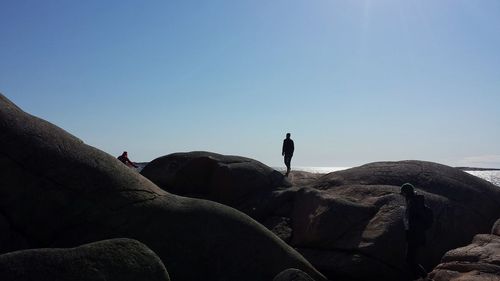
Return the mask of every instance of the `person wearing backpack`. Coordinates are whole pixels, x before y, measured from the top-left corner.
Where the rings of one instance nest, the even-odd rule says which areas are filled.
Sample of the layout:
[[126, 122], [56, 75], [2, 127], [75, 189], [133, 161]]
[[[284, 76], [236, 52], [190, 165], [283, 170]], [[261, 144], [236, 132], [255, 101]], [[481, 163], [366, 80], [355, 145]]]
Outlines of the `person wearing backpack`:
[[427, 272], [423, 266], [419, 264], [417, 259], [419, 251], [426, 243], [426, 238], [425, 233], [427, 229], [429, 229], [432, 224], [432, 211], [429, 207], [425, 206], [425, 199], [423, 195], [418, 195], [415, 193], [415, 189], [413, 185], [409, 183], [406, 183], [401, 186], [401, 193], [405, 198], [406, 205], [404, 217], [404, 222], [406, 233], [406, 240], [407, 244], [406, 255], [406, 261], [410, 269], [413, 278], [420, 277], [424, 278], [427, 276]]

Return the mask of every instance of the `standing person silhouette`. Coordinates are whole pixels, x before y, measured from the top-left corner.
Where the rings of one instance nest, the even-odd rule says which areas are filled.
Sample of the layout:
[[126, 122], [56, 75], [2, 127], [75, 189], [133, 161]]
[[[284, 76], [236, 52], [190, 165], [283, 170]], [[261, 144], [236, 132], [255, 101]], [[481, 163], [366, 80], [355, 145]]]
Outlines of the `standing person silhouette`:
[[284, 162], [287, 168], [287, 172], [286, 172], [285, 176], [288, 176], [290, 172], [291, 168], [291, 160], [293, 155], [294, 149], [294, 143], [292, 139], [290, 138], [291, 134], [287, 132], [286, 137], [286, 139], [284, 139], [282, 149], [282, 156], [284, 156]]

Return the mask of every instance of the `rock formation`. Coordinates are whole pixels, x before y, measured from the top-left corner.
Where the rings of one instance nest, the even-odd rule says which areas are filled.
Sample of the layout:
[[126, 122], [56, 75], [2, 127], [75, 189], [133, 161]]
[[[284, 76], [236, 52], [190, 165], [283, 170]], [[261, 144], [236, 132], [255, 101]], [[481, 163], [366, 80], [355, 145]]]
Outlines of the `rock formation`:
[[437, 266], [428, 276], [435, 281], [441, 281], [464, 280], [473, 281], [496, 280], [500, 280], [500, 232], [497, 227], [500, 223], [500, 218], [493, 228], [491, 234], [477, 234], [470, 245], [452, 250], [446, 253], [442, 259], [442, 263]]
[[136, 239], [151, 248], [161, 259], [168, 271], [171, 279], [177, 281], [202, 280], [271, 280], [280, 272], [289, 268], [299, 268], [318, 281], [324, 278], [303, 257], [261, 225], [237, 210], [212, 202], [175, 196], [164, 191], [108, 154], [87, 145], [65, 131], [45, 121], [27, 114], [0, 94], [0, 227], [0, 252], [32, 248], [74, 247], [90, 242], [119, 237]]
[[[225, 167], [236, 162], [230, 157], [201, 152], [168, 155], [152, 162], [154, 168], [143, 174], [166, 190], [189, 196], [196, 196], [228, 204], [248, 214], [270, 229], [282, 239], [297, 249], [315, 266], [331, 278], [399, 280], [407, 275], [407, 267], [405, 263], [405, 236], [403, 223], [404, 199], [399, 193], [401, 184], [411, 181], [417, 188], [417, 192], [425, 195], [427, 204], [433, 209], [436, 222], [428, 232], [428, 242], [423, 252], [423, 262], [427, 269], [435, 266], [446, 251], [467, 244], [475, 234], [483, 232], [490, 227], [500, 212], [500, 189], [492, 184], [457, 169], [435, 163], [420, 161], [380, 162], [328, 174], [321, 177], [300, 172], [291, 174], [292, 188], [287, 180], [265, 181], [272, 173], [270, 168], [266, 169], [257, 160], [250, 164], [245, 157], [245, 165], [258, 180], [249, 181], [237, 173], [224, 173], [231, 180], [221, 181], [217, 169], [232, 170]], [[219, 182], [229, 182], [224, 189], [217, 189], [214, 177]], [[246, 200], [233, 200], [227, 198], [237, 198], [242, 189]], [[217, 190], [217, 196], [201, 191]], [[196, 178], [196, 184], [182, 184]]]
[[183, 196], [204, 198], [231, 206], [240, 206], [251, 197], [274, 190], [278, 187], [287, 185], [282, 174], [255, 160], [243, 157], [222, 155], [214, 153], [201, 152], [176, 153], [158, 158], [148, 163], [140, 173], [166, 191]]
[[50, 248], [42, 249], [22, 250], [0, 255], [0, 280], [17, 281], [44, 280], [72, 281], [76, 280], [83, 281], [135, 281], [139, 280], [158, 281], [170, 281], [169, 277], [166, 269], [158, 256], [143, 244], [134, 240], [121, 238], [96, 242], [75, 248], [65, 249], [54, 249]]
[[[328, 174], [319, 179], [310, 186], [317, 191], [307, 191], [308, 196], [296, 202], [294, 209], [297, 215], [292, 216], [291, 221], [303, 221], [293, 228], [292, 245], [299, 248], [306, 248], [300, 251], [318, 268], [326, 273], [331, 271], [361, 278], [366, 278], [383, 272], [384, 278], [397, 278], [398, 273], [404, 275], [405, 269], [404, 257], [405, 253], [404, 231], [402, 221], [404, 200], [399, 194], [399, 185], [409, 181], [417, 187], [417, 192], [425, 195], [427, 204], [434, 210], [435, 223], [427, 233], [427, 244], [422, 253], [422, 262], [427, 269], [431, 268], [437, 264], [444, 253], [451, 249], [466, 245], [475, 234], [487, 231], [500, 213], [500, 189], [492, 184], [454, 168], [435, 163], [420, 161], [399, 161], [374, 163], [351, 169]], [[306, 211], [297, 211], [299, 207]]]
[[273, 280], [274, 281], [313, 281], [313, 279], [301, 270], [290, 268], [292, 269], [289, 269], [285, 270], [277, 275]]

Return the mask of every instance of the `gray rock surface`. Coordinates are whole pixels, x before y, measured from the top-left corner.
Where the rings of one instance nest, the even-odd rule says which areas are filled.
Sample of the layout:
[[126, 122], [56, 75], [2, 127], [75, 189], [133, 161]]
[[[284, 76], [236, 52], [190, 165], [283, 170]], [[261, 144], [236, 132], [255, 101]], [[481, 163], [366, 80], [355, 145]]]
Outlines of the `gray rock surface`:
[[69, 249], [54, 249], [50, 248], [40, 249], [23, 250], [0, 255], [0, 280], [17, 281], [42, 281], [46, 280], [71, 281], [77, 280], [82, 281], [134, 281], [138, 280], [157, 281], [166, 281], [170, 280], [166, 269], [158, 256], [143, 244], [135, 240], [121, 238], [101, 241]]
[[[0, 253], [24, 248], [73, 247], [90, 242], [119, 237], [126, 237], [138, 240], [145, 244], [157, 254], [168, 269], [171, 279], [177, 281], [200, 280], [271, 280], [278, 273], [288, 268], [299, 268], [318, 280], [323, 278], [303, 257], [261, 225], [237, 210], [212, 202], [175, 196], [160, 189], [150, 181], [124, 165], [115, 158], [86, 144], [60, 128], [24, 112], [0, 94], [0, 176], [2, 183], [0, 187], [0, 214], [2, 225], [23, 242], [13, 241], [14, 235], [1, 236]], [[11, 243], [18, 243], [17, 249], [12, 249]]]
[[[422, 161], [380, 162], [323, 175], [300, 172], [292, 172], [288, 179], [294, 186], [288, 187], [288, 182], [272, 184], [263, 180], [246, 181], [240, 174], [232, 174], [230, 188], [218, 188], [212, 182], [214, 171], [230, 162], [220, 155], [213, 157], [202, 152], [169, 155], [155, 163], [155, 176], [164, 180], [151, 179], [174, 192], [189, 190], [189, 186], [196, 186], [196, 190], [216, 190], [217, 196], [207, 193], [186, 192], [189, 197], [193, 195], [231, 205], [258, 220], [299, 251], [315, 266], [330, 278], [398, 280], [407, 276], [408, 270], [405, 261], [406, 242], [403, 222], [404, 198], [399, 194], [402, 183], [410, 182], [416, 186], [418, 193], [425, 195], [427, 204], [434, 210], [435, 224], [427, 233], [428, 242], [422, 253], [422, 262], [428, 270], [438, 264], [443, 254], [450, 250], [467, 244], [475, 234], [487, 231], [500, 212], [500, 190], [492, 184], [457, 169], [440, 164]], [[246, 200], [221, 200], [225, 193], [231, 194], [240, 189], [239, 185], [244, 186]], [[263, 179], [270, 171], [245, 160], [249, 170], [256, 169], [246, 174], [260, 174]], [[197, 168], [184, 169], [189, 161], [198, 162], [192, 159], [200, 159]], [[182, 184], [191, 178], [197, 179], [195, 184]]]
[[475, 236], [471, 244], [466, 246], [448, 251], [443, 257], [441, 263], [428, 276], [436, 281], [469, 280], [467, 281], [500, 280], [500, 236], [495, 233], [495, 227], [493, 227], [492, 234], [479, 234]]
[[496, 235], [500, 236], [500, 219], [498, 219], [493, 226], [491, 232], [492, 235]]
[[309, 188], [305, 188], [295, 201], [292, 222], [293, 236], [291, 244], [295, 247], [319, 269], [329, 276], [344, 275], [361, 279], [372, 278], [380, 278], [396, 280], [406, 275], [404, 227], [402, 223], [404, 200], [399, 193], [401, 183], [410, 182], [417, 187], [417, 192], [425, 196], [427, 204], [433, 209], [435, 222], [427, 232], [427, 244], [422, 250], [421, 261], [427, 269], [433, 268], [447, 251], [467, 244], [475, 234], [488, 231], [500, 212], [500, 189], [492, 184], [454, 168], [435, 163], [420, 161], [403, 161], [399, 162], [378, 162], [351, 169], [328, 174], [311, 183]]
[[166, 191], [183, 196], [204, 198], [231, 206], [239, 206], [251, 197], [261, 193], [271, 191], [281, 186], [287, 185], [282, 174], [255, 160], [238, 156], [229, 156], [209, 152], [197, 151], [198, 152], [176, 153], [158, 158], [147, 164], [140, 173]]
[[397, 193], [400, 188], [392, 186], [364, 186], [360, 185], [328, 190], [319, 190], [311, 188], [304, 188], [297, 193], [291, 218], [293, 233], [291, 245], [297, 248], [313, 264], [332, 279], [340, 278], [364, 280], [371, 277], [377, 280], [401, 280], [405, 275], [405, 235], [402, 220], [403, 211], [401, 207], [402, 199]]
[[293, 268], [285, 270], [277, 275], [273, 280], [274, 281], [313, 281], [313, 279], [303, 271], [296, 269]]

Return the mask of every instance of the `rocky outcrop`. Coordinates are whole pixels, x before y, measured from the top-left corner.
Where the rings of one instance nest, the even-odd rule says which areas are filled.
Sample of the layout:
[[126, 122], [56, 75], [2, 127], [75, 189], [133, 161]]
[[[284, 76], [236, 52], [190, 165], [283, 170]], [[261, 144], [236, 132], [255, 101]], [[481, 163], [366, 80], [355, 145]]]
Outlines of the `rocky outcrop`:
[[417, 186], [417, 192], [425, 196], [427, 204], [433, 209], [435, 222], [427, 232], [427, 245], [423, 248], [421, 261], [426, 268], [433, 268], [447, 250], [466, 245], [474, 235], [486, 231], [491, 226], [500, 212], [500, 189], [488, 182], [451, 167], [423, 161], [402, 161], [371, 163], [363, 166], [326, 175], [311, 184], [309, 189], [304, 189], [295, 201], [292, 222], [293, 235], [291, 244], [296, 247], [318, 268], [330, 276], [343, 275], [361, 279], [373, 277], [388, 279], [398, 279], [406, 276], [404, 227], [402, 221], [404, 201], [399, 192], [399, 186], [407, 181]]
[[272, 280], [276, 274], [288, 268], [299, 268], [319, 281], [323, 278], [303, 257], [254, 220], [234, 209], [212, 202], [175, 196], [160, 189], [150, 181], [122, 164], [115, 158], [99, 150], [89, 146], [65, 131], [43, 120], [29, 115], [0, 95], [0, 220], [0, 233], [8, 233], [0, 236], [0, 253], [24, 248], [73, 247], [90, 242], [119, 237], [126, 237], [138, 240], [145, 244], [159, 256], [166, 267], [172, 280]]
[[491, 233], [493, 235], [495, 235], [500, 236], [500, 219], [498, 219], [493, 226]]
[[392, 186], [368, 186], [358, 185], [329, 190], [318, 190], [311, 188], [303, 188], [296, 195], [291, 216], [292, 239], [290, 244], [297, 248], [313, 264], [332, 279], [338, 278], [364, 280], [370, 277], [376, 280], [400, 280], [405, 277], [406, 271], [404, 262], [405, 244], [405, 235], [402, 220], [402, 199], [398, 193], [400, 188]]
[[158, 256], [143, 244], [137, 241], [129, 239], [112, 239], [84, 245], [76, 248], [64, 249], [37, 249], [18, 251], [0, 255], [0, 280], [19, 281], [41, 280], [78, 281], [98, 281], [102, 280], [115, 281], [134, 281], [138, 280], [159, 281], [170, 281], [167, 271]]
[[[407, 276], [407, 266], [405, 262], [406, 241], [403, 222], [404, 198], [399, 194], [401, 184], [411, 181], [417, 188], [417, 192], [425, 195], [427, 203], [433, 210], [436, 223], [428, 232], [428, 242], [423, 252], [423, 262], [427, 269], [434, 267], [446, 251], [467, 244], [474, 235], [490, 227], [500, 210], [500, 190], [492, 184], [454, 168], [434, 163], [421, 161], [379, 162], [321, 176], [303, 172], [293, 172], [287, 180], [270, 185], [271, 181], [259, 180], [248, 181], [240, 174], [232, 173], [227, 188], [219, 188], [213, 182], [217, 169], [224, 169], [228, 162], [225, 156], [196, 152], [166, 156], [154, 161], [154, 173], [148, 172], [143, 174], [167, 190], [189, 196], [196, 196], [231, 205], [256, 219], [285, 241], [297, 249], [312, 263], [331, 278], [398, 280]], [[272, 170], [263, 168], [258, 161], [253, 164], [247, 164], [247, 175], [260, 174], [259, 178], [266, 179]], [[228, 194], [230, 198], [241, 189], [245, 190], [244, 200], [220, 200]], [[195, 186], [195, 191], [212, 191], [207, 193], [190, 191], [189, 186]], [[289, 179], [294, 186], [288, 188]], [[213, 191], [223, 194], [213, 195]], [[245, 163], [252, 163], [247, 158]]]
[[[495, 226], [490, 234], [482, 234], [476, 235], [470, 245], [452, 250], [446, 253], [442, 259], [442, 263], [437, 266], [428, 276], [435, 281], [470, 280], [471, 281], [496, 280], [500, 280], [500, 237]], [[496, 226], [500, 221], [498, 219]]]
[[239, 206], [253, 197], [273, 190], [279, 187], [289, 185], [284, 179], [282, 174], [255, 160], [243, 157], [223, 155], [209, 152], [199, 152], [175, 153], [152, 160], [140, 173], [166, 191], [182, 196], [202, 198], [222, 203], [231, 206]]
[[274, 278], [273, 281], [313, 281], [313, 279], [308, 275], [302, 271], [300, 270], [291, 268], [283, 271]]

